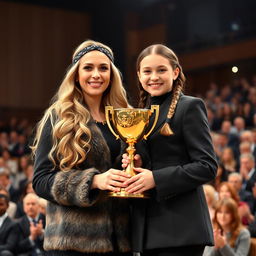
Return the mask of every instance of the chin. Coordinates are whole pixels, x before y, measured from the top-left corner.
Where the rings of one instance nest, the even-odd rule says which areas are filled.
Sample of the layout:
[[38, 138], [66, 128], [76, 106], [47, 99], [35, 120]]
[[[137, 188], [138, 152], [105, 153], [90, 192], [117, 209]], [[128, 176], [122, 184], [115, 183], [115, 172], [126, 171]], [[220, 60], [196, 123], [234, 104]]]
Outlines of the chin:
[[151, 96], [160, 96], [164, 94], [165, 94], [165, 92], [159, 91], [155, 92], [149, 92]]

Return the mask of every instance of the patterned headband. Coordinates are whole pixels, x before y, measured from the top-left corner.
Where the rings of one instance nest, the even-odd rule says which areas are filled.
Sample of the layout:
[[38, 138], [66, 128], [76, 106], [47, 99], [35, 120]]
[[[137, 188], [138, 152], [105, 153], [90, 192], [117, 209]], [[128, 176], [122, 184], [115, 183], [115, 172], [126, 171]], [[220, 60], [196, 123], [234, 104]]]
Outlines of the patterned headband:
[[74, 58], [73, 59], [72, 63], [73, 65], [77, 63], [80, 59], [82, 57], [87, 53], [91, 51], [92, 51], [96, 50], [101, 52], [105, 54], [111, 61], [112, 62], [114, 62], [114, 59], [112, 55], [109, 50], [101, 46], [95, 45], [91, 45], [89, 46], [88, 46], [84, 48], [76, 54]]

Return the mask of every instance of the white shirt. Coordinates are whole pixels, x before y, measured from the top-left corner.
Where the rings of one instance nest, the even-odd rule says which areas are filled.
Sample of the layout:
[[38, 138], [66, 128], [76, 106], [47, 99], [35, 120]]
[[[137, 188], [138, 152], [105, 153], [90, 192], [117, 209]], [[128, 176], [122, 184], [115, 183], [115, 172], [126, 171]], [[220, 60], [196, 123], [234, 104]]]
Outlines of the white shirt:
[[248, 174], [248, 179], [250, 179], [255, 171], [255, 168], [252, 168]]
[[7, 212], [4, 212], [6, 213], [1, 216], [0, 217], [0, 229], [4, 221], [8, 216]]

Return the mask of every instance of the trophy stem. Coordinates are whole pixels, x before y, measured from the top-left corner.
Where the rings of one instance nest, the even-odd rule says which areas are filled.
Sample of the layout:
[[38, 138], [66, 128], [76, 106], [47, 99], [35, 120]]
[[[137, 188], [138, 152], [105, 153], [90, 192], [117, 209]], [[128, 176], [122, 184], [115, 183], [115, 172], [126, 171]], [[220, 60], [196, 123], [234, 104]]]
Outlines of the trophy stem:
[[136, 141], [137, 140], [129, 139], [128, 138], [127, 142], [129, 146], [127, 147], [126, 151], [128, 154], [128, 158], [130, 159], [130, 163], [128, 165], [125, 170], [125, 173], [130, 174], [132, 176], [136, 175], [136, 173], [134, 171], [134, 154], [136, 150], [134, 146], [134, 145]]

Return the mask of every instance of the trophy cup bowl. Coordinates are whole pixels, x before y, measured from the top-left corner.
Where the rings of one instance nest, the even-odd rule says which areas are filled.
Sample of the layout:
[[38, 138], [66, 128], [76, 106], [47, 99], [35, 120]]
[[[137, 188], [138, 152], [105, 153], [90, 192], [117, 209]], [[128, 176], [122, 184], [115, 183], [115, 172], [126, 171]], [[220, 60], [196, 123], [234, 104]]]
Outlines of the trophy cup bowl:
[[[155, 126], [158, 119], [159, 113], [159, 105], [152, 105], [151, 109], [129, 108], [120, 108], [114, 109], [113, 106], [106, 106], [105, 108], [106, 120], [109, 128], [116, 138], [117, 139], [121, 139], [128, 144], [126, 151], [128, 154], [130, 162], [124, 171], [132, 176], [137, 175], [134, 171], [134, 162], [135, 144], [139, 141], [148, 137], [153, 130]], [[109, 196], [114, 197], [131, 198], [147, 198], [148, 196], [143, 193], [139, 194], [127, 193], [123, 187], [120, 192], [109, 192]], [[149, 121], [150, 117], [155, 111], [155, 115], [153, 123], [149, 130]]]

